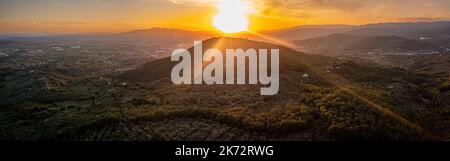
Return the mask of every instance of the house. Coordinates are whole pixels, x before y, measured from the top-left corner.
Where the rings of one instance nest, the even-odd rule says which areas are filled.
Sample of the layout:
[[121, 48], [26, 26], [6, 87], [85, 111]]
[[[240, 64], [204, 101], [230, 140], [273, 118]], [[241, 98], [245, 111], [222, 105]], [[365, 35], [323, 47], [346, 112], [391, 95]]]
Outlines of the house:
[[305, 73], [301, 76], [304, 78], [308, 78], [309, 76], [309, 74], [307, 73]]

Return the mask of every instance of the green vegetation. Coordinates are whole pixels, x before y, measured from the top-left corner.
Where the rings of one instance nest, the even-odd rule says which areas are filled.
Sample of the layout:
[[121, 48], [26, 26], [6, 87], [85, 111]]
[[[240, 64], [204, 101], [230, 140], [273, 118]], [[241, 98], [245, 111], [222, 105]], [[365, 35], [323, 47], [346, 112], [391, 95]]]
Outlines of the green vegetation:
[[[449, 138], [450, 134], [450, 109], [448, 100], [448, 82], [435, 80], [424, 74], [420, 74], [397, 68], [386, 68], [326, 57], [295, 52], [281, 47], [280, 92], [276, 96], [260, 96], [259, 91], [260, 87], [256, 85], [183, 85], [177, 86], [172, 84], [166, 74], [170, 74], [170, 63], [165, 59], [153, 62], [164, 66], [159, 66], [151, 63], [118, 76], [106, 75], [99, 77], [88, 75], [76, 77], [59, 70], [49, 69], [36, 75], [32, 74], [33, 82], [28, 81], [25, 76], [10, 76], [2, 79], [1, 87], [4, 91], [0, 99], [8, 103], [0, 105], [0, 140], [7, 140], [420, 140]], [[237, 42], [228, 45], [246, 44], [254, 46], [256, 42], [230, 39]], [[32, 92], [23, 95], [17, 94], [29, 88]], [[262, 48], [270, 48], [271, 44], [261, 43]], [[13, 86], [14, 83], [21, 83], [21, 86]], [[214, 44], [214, 40], [204, 44]], [[429, 132], [433, 137], [427, 136]]]

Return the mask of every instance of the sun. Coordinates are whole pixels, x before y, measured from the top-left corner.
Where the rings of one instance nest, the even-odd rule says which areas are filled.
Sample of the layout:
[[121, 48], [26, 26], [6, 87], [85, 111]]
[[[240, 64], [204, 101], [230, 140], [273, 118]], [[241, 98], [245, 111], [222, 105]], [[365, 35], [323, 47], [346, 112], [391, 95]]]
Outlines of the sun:
[[248, 29], [249, 22], [248, 21], [247, 15], [249, 11], [249, 4], [241, 0], [220, 0], [217, 5], [218, 9], [218, 13], [213, 19], [213, 23], [214, 27], [221, 31], [225, 33], [235, 33], [245, 31], [249, 30]]

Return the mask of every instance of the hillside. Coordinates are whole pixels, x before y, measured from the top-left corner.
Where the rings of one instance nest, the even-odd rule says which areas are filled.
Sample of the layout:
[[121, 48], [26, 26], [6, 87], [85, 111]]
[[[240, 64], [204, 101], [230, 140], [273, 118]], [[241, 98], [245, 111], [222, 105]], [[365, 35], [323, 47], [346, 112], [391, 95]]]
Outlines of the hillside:
[[329, 35], [331, 34], [342, 33], [350, 31], [356, 28], [358, 26], [344, 25], [303, 25], [305, 26], [300, 26], [284, 29], [269, 31], [263, 31], [262, 34], [263, 34], [280, 39], [287, 41], [290, 41], [301, 40], [320, 37]]
[[321, 37], [302, 40], [293, 41], [293, 43], [297, 45], [299, 50], [305, 51], [311, 53], [319, 53], [331, 55], [338, 55], [339, 51], [343, 51], [344, 50], [349, 46], [361, 40], [361, 38], [348, 34], [334, 34], [330, 35]]
[[432, 50], [438, 48], [438, 47], [428, 43], [404, 38], [396, 36], [373, 36], [348, 46], [345, 50], [350, 51], [354, 51], [367, 52], [365, 51], [373, 52], [377, 51], [378, 52], [398, 52], [396, 53], [409, 52], [421, 51], [423, 52]]
[[[123, 81], [139, 84], [140, 97], [135, 98], [141, 103], [134, 103], [139, 109], [131, 110], [139, 117], [145, 117], [146, 113], [156, 110], [166, 114], [171, 118], [205, 119], [212, 124], [218, 123], [244, 130], [248, 137], [256, 139], [254, 134], [259, 131], [260, 135], [274, 139], [302, 140], [307, 139], [317, 140], [342, 139], [386, 139], [390, 140], [417, 139], [429, 139], [436, 138], [435, 134], [446, 135], [436, 129], [448, 129], [445, 124], [450, 120], [438, 116], [443, 107], [442, 100], [438, 100], [427, 90], [435, 86], [432, 81], [423, 76], [398, 69], [386, 69], [368, 65], [364, 66], [352, 62], [316, 55], [309, 55], [269, 44], [233, 38], [215, 38], [204, 41], [204, 49], [214, 46], [220, 41], [219, 49], [230, 48], [247, 48], [251, 47], [264, 48], [280, 48], [280, 93], [275, 96], [259, 96], [258, 86], [220, 85], [211, 86], [203, 85], [187, 85], [177, 86], [171, 85], [169, 75], [173, 65], [168, 59], [158, 60], [124, 73], [118, 77]], [[430, 102], [438, 102], [431, 106]], [[153, 89], [149, 91], [144, 89]]]
[[328, 36], [304, 40], [292, 42], [297, 45], [300, 50], [302, 50], [313, 53], [318, 53], [326, 55], [343, 55], [341, 54], [350, 55], [367, 55], [368, 53], [377, 54], [414, 54], [427, 53], [442, 52], [445, 50], [438, 44], [417, 40], [409, 39], [397, 36], [374, 36], [366, 38], [361, 37], [348, 34], [334, 34]]
[[365, 37], [376, 36], [387, 36], [391, 35], [404, 37], [412, 39], [417, 39], [421, 37], [429, 37], [437, 39], [443, 37], [450, 36], [448, 30], [450, 26], [450, 21], [438, 21], [436, 22], [406, 22], [388, 23], [370, 24], [361, 26], [357, 29], [349, 32], [349, 33]]

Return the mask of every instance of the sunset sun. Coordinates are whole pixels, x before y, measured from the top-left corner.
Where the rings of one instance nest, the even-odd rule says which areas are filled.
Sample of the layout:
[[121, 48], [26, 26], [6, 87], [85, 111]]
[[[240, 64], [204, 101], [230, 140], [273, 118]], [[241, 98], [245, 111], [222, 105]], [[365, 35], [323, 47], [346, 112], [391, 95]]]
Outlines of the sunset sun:
[[213, 18], [214, 27], [225, 33], [235, 33], [245, 31], [249, 30], [248, 29], [248, 25], [249, 25], [247, 17], [247, 16], [249, 8], [249, 4], [241, 0], [222, 0], [218, 2], [217, 6], [218, 10], [218, 14]]

